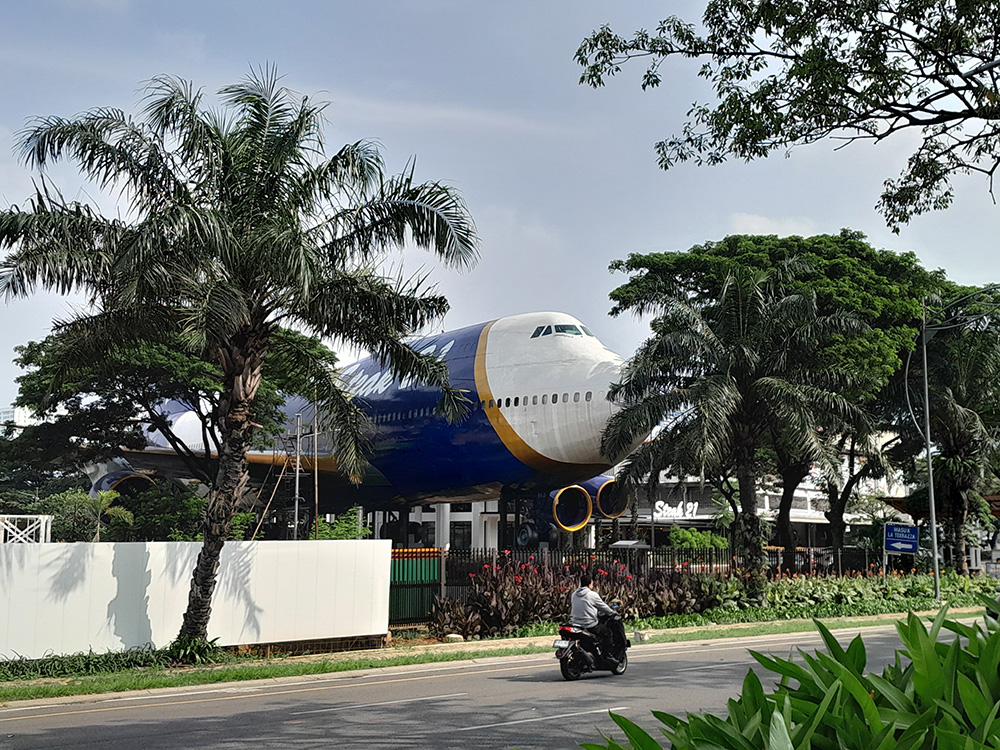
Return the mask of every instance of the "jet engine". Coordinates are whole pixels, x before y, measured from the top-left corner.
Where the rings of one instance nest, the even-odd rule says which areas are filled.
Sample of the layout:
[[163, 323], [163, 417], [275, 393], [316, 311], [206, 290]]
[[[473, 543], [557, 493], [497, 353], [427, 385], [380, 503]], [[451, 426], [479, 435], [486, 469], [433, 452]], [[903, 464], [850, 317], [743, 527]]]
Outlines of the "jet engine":
[[120, 458], [115, 458], [105, 462], [100, 462], [88, 465], [84, 469], [92, 483], [90, 495], [97, 498], [97, 492], [114, 490], [121, 495], [130, 495], [137, 494], [149, 488], [152, 484], [152, 480], [146, 475], [139, 473], [125, 460]]
[[614, 519], [623, 515], [628, 508], [628, 496], [617, 487], [616, 480], [612, 477], [601, 475], [579, 484], [586, 490], [592, 499], [594, 512], [603, 518]]
[[574, 532], [584, 528], [590, 519], [593, 510], [593, 506], [590, 493], [580, 485], [571, 485], [550, 493], [552, 504], [552, 517], [556, 525], [564, 531]]

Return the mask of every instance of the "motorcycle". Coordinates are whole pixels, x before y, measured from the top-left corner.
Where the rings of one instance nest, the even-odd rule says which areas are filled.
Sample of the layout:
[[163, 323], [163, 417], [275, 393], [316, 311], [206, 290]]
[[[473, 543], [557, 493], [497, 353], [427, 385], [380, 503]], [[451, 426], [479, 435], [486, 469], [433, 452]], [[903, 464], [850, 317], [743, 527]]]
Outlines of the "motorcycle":
[[596, 636], [584, 628], [568, 624], [562, 624], [559, 628], [559, 639], [554, 642], [553, 646], [556, 650], [555, 656], [559, 660], [562, 676], [568, 681], [577, 680], [584, 673], [600, 670], [609, 671], [614, 675], [624, 674], [628, 666], [627, 650], [632, 645], [626, 637], [620, 616], [604, 614], [599, 617], [599, 624], [606, 625], [604, 638]]

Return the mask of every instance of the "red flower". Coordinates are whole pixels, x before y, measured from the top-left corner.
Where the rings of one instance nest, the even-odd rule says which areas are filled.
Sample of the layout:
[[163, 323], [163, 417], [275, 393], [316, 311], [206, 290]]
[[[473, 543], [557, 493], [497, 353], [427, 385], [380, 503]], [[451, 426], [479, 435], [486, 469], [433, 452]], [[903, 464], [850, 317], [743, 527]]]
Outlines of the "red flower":
[[514, 578], [515, 582], [520, 583], [524, 580], [523, 579], [522, 576], [515, 576]]
[[628, 580], [632, 579], [632, 576], [630, 575], [626, 575], [626, 580]]
[[483, 568], [488, 570], [489, 568], [490, 570], [490, 565], [488, 564], [484, 564]]
[[469, 577], [472, 578], [476, 577], [476, 574], [474, 573], [469, 573]]
[[534, 555], [530, 555], [532, 556], [529, 556], [529, 561], [535, 559]]

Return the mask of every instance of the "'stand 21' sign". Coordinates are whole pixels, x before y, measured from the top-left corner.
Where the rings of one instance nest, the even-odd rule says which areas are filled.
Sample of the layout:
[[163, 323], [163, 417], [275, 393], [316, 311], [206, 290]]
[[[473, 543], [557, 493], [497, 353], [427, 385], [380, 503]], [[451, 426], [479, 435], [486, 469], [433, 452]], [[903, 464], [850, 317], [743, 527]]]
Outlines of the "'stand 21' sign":
[[675, 504], [671, 504], [662, 500], [656, 502], [654, 506], [654, 518], [661, 519], [686, 518], [695, 518], [698, 514], [699, 506], [699, 502], [684, 501], [680, 501]]

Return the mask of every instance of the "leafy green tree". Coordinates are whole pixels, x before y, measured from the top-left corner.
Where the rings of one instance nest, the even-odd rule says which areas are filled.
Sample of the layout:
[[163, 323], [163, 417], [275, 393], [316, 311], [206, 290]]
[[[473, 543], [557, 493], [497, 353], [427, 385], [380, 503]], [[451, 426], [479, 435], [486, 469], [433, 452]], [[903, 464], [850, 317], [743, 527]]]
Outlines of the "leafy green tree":
[[708, 0], [700, 27], [669, 15], [652, 32], [641, 30], [626, 38], [603, 26], [582, 42], [575, 57], [583, 67], [581, 82], [598, 87], [635, 57], [649, 61], [641, 82], [643, 89], [660, 86], [662, 66], [672, 58], [691, 58], [702, 62], [697, 74], [712, 85], [715, 104], [694, 103], [680, 132], [656, 144], [659, 165], [665, 170], [679, 163], [718, 164], [730, 157], [749, 160], [830, 138], [839, 142], [903, 140], [912, 132], [917, 144], [899, 178], [887, 180], [878, 207], [893, 229], [928, 210], [946, 208], [953, 201], [952, 179], [955, 174], [981, 173], [990, 180], [1000, 163], [1000, 131], [997, 124], [998, 59], [996, 22], [1000, 9], [997, 0], [919, 0], [915, 2], [838, 0]]
[[53, 516], [52, 527], [53, 542], [101, 542], [101, 533], [117, 520], [129, 524], [132, 520], [132, 514], [126, 509], [114, 504], [119, 495], [114, 492], [99, 492], [97, 497], [92, 497], [85, 489], [74, 489], [50, 495], [35, 502], [31, 509], [34, 514]]
[[[27, 371], [19, 377], [18, 404], [30, 407], [47, 421], [28, 430], [17, 438], [23, 457], [34, 465], [76, 466], [120, 454], [122, 448], [141, 449], [146, 445], [145, 429], [157, 429], [182, 460], [189, 474], [211, 488], [216, 476], [219, 445], [218, 418], [223, 375], [209, 353], [193, 351], [178, 332], [152, 332], [148, 338], [111, 340], [100, 353], [76, 348], [73, 331], [65, 330], [50, 335], [45, 340], [18, 347], [18, 364]], [[254, 447], [267, 448], [272, 437], [285, 431], [284, 417], [279, 408], [290, 394], [313, 398], [313, 382], [308, 378], [302, 360], [334, 368], [337, 356], [318, 339], [282, 327], [273, 332], [270, 355], [264, 364], [261, 383], [249, 417], [255, 424]], [[189, 445], [175, 432], [167, 406], [171, 401], [185, 403], [201, 422], [200, 445]]]
[[[925, 271], [913, 254], [874, 249], [859, 232], [844, 229], [837, 235], [790, 237], [736, 235], [698, 245], [685, 252], [635, 254], [612, 264], [611, 269], [630, 273], [629, 281], [611, 292], [615, 316], [627, 310], [641, 312], [654, 305], [661, 296], [677, 290], [700, 302], [717, 298], [728, 275], [739, 265], [768, 269], [785, 269], [784, 285], [791, 292], [815, 297], [818, 315], [848, 314], [866, 324], [863, 332], [813, 341], [811, 350], [803, 347], [787, 356], [797, 358], [797, 367], [818, 371], [837, 370], [850, 375], [850, 398], [872, 413], [869, 419], [848, 424], [829, 421], [823, 427], [821, 454], [810, 447], [804, 451], [796, 435], [785, 435], [781, 423], [774, 424], [766, 450], [759, 458], [763, 471], [776, 474], [782, 487], [777, 520], [778, 540], [785, 549], [784, 568], [794, 565], [794, 540], [791, 533], [790, 512], [795, 491], [817, 462], [824, 468], [830, 490], [836, 498], [828, 515], [834, 534], [834, 546], [841, 547], [843, 538], [843, 505], [858, 481], [884, 465], [876, 447], [868, 451], [857, 478], [844, 477], [844, 463], [850, 464], [861, 448], [872, 443], [869, 427], [887, 424], [874, 410], [901, 368], [905, 354], [912, 349], [919, 332], [922, 297], [943, 288], [943, 273]], [[731, 467], [720, 467], [720, 473], [709, 479], [724, 492], [733, 474]], [[787, 270], [794, 258], [794, 274]]]
[[121, 495], [114, 504], [127, 510], [133, 515], [128, 530], [127, 541], [197, 541], [200, 537], [203, 513], [206, 503], [205, 499], [188, 490], [180, 488], [172, 483], [159, 481], [154, 483], [149, 489], [135, 496]]
[[[98, 351], [124, 333], [133, 339], [158, 338], [162, 331], [176, 332], [218, 368], [221, 384], [218, 401], [218, 467], [204, 518], [203, 539], [180, 636], [205, 640], [221, 550], [247, 488], [247, 451], [255, 439], [254, 404], [282, 326], [366, 348], [397, 378], [408, 378], [442, 388], [441, 414], [453, 419], [463, 414], [468, 400], [450, 385], [442, 359], [410, 349], [402, 340], [447, 311], [447, 301], [428, 287], [424, 278], [391, 278], [377, 270], [380, 259], [406, 242], [428, 249], [449, 266], [468, 267], [478, 255], [475, 229], [460, 197], [447, 185], [414, 182], [412, 167], [400, 176], [386, 176], [379, 149], [365, 141], [345, 146], [332, 156], [324, 155], [322, 106], [283, 87], [272, 70], [263, 70], [221, 90], [222, 110], [210, 109], [189, 82], [163, 76], [148, 83], [141, 120], [105, 107], [72, 119], [49, 117], [35, 121], [20, 136], [21, 155], [28, 164], [41, 168], [65, 158], [103, 188], [117, 189], [125, 204], [116, 218], [103, 216], [91, 206], [65, 200], [44, 180], [27, 206], [0, 212], [0, 246], [12, 248], [0, 268], [0, 291], [9, 297], [27, 295], [37, 288], [59, 291], [81, 289], [90, 294], [96, 310], [63, 326], [79, 351]], [[303, 355], [300, 370], [313, 382], [341, 468], [355, 481], [361, 480], [369, 421], [326, 364]]]
[[779, 428], [802, 452], [820, 455], [823, 448], [819, 428], [830, 418], [844, 419], [853, 415], [854, 406], [838, 392], [850, 382], [837, 369], [802, 368], [796, 352], [814, 349], [816, 341], [858, 330], [861, 324], [844, 315], [820, 315], [813, 295], [788, 294], [778, 272], [737, 265], [730, 271], [716, 299], [697, 299], [676, 284], [639, 306], [642, 312], [656, 311], [651, 336], [625, 365], [622, 380], [610, 389], [609, 396], [624, 407], [609, 421], [602, 440], [602, 452], [610, 456], [620, 456], [634, 440], [662, 426], [658, 433], [627, 459], [621, 475], [626, 482], [637, 482], [650, 470], [669, 469], [679, 475], [719, 473], [719, 467], [732, 466], [738, 488], [739, 512], [734, 524], [736, 547], [748, 575], [747, 595], [759, 599], [764, 590], [761, 522], [757, 514], [757, 490], [760, 474], [759, 454]]

